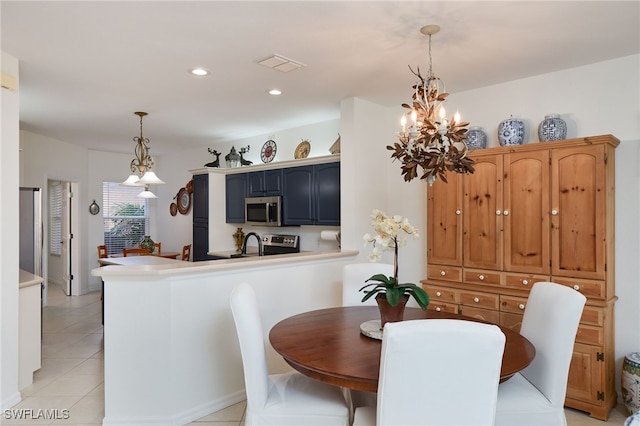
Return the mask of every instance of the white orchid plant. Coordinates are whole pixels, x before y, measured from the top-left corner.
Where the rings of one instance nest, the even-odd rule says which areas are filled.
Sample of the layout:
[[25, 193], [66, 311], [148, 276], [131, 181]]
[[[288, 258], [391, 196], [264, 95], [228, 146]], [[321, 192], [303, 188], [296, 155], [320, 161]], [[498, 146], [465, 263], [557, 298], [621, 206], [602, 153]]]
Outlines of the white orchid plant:
[[405, 246], [407, 237], [419, 238], [418, 230], [411, 225], [407, 218], [398, 215], [388, 216], [383, 212], [376, 209], [371, 213], [372, 226], [377, 234], [373, 236], [368, 233], [364, 235], [365, 245], [372, 244], [374, 248], [369, 256], [369, 261], [376, 262], [380, 260], [383, 252], [390, 251], [394, 252], [394, 275], [388, 277], [383, 274], [376, 274], [364, 282], [374, 281], [362, 287], [359, 291], [364, 291], [365, 295], [362, 300], [363, 302], [379, 294], [386, 294], [386, 299], [391, 306], [397, 306], [402, 295], [407, 294], [413, 297], [421, 308], [425, 311], [430, 301], [429, 296], [422, 287], [412, 283], [398, 283], [398, 255], [399, 247]]

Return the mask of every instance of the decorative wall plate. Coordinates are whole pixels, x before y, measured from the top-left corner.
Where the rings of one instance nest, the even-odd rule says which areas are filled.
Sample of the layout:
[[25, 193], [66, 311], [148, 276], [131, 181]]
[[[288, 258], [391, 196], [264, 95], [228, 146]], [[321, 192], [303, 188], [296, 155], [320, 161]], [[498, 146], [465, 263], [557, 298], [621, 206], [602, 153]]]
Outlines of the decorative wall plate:
[[309, 154], [311, 148], [310, 146], [310, 142], [306, 140], [303, 140], [296, 148], [294, 154], [294, 158], [297, 159], [301, 159], [306, 158]]
[[99, 205], [97, 204], [95, 200], [93, 200], [93, 201], [89, 207], [89, 211], [92, 215], [96, 215], [99, 213], [100, 209]]
[[181, 188], [177, 196], [177, 206], [178, 210], [181, 214], [185, 214], [189, 211], [191, 204], [191, 198], [190, 194], [186, 188]]
[[177, 204], [174, 202], [173, 201], [170, 205], [170, 212], [171, 216], [176, 216], [178, 208]]
[[277, 149], [277, 146], [274, 140], [267, 140], [269, 141], [265, 142], [261, 150], [261, 159], [264, 163], [268, 163], [272, 161], [275, 157]]

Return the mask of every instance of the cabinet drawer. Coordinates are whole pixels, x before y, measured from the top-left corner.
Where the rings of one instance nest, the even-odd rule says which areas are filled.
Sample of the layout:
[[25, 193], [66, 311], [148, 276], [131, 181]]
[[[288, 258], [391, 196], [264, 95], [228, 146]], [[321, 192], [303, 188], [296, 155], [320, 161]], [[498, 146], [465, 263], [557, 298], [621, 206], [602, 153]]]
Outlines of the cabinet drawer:
[[441, 287], [436, 285], [425, 285], [424, 287], [428, 294], [432, 302], [436, 301], [448, 303], [458, 303], [459, 301], [458, 294], [455, 290], [449, 289], [445, 287]]
[[499, 272], [482, 270], [475, 270], [465, 269], [464, 274], [464, 281], [468, 283], [473, 283], [489, 285], [501, 285], [501, 275]]
[[604, 310], [600, 308], [591, 307], [589, 306], [585, 306], [581, 318], [580, 323], [583, 324], [598, 326], [604, 326]]
[[550, 277], [546, 276], [527, 274], [519, 274], [509, 273], [505, 275], [505, 285], [510, 288], [524, 290], [530, 290], [535, 282], [543, 282], [550, 281]]
[[600, 281], [559, 277], [553, 277], [553, 281], [559, 284], [571, 287], [580, 292], [588, 298], [605, 300], [605, 281]]
[[439, 312], [446, 312], [456, 314], [458, 314], [459, 310], [459, 304], [448, 303], [437, 301], [432, 300], [428, 306], [428, 310], [431, 310]]
[[576, 342], [600, 346], [604, 344], [604, 331], [602, 327], [598, 327], [587, 325], [580, 324], [577, 331]]
[[498, 324], [500, 319], [500, 314], [497, 310], [493, 310], [477, 308], [468, 306], [461, 306], [461, 313], [462, 315], [478, 319], [495, 324]]
[[526, 307], [527, 300], [526, 298], [501, 295], [500, 298], [500, 312], [508, 312], [512, 313], [523, 314]]
[[519, 314], [511, 313], [500, 312], [500, 325], [508, 328], [514, 331], [519, 333], [522, 323], [523, 315]]
[[432, 265], [428, 267], [427, 275], [429, 279], [444, 280], [451, 281], [460, 282], [462, 278], [462, 269], [458, 267], [447, 266], [439, 265]]
[[460, 291], [460, 301], [463, 305], [481, 308], [497, 310], [499, 309], [499, 295], [495, 294], [491, 294], [478, 292], [472, 292]]

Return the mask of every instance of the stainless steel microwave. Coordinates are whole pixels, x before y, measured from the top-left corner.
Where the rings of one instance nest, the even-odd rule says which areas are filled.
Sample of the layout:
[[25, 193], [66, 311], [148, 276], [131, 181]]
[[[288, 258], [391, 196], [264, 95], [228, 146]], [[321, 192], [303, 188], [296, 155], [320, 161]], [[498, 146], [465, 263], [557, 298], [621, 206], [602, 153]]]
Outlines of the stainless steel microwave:
[[270, 197], [251, 197], [245, 198], [245, 223], [251, 225], [274, 226], [281, 226], [281, 196], [272, 196]]

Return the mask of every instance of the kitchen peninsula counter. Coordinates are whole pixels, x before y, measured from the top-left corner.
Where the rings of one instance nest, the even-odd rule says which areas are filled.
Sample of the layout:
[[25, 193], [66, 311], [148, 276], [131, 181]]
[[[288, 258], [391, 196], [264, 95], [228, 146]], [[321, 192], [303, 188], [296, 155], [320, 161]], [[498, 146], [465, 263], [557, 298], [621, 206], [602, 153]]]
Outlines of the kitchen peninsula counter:
[[[345, 264], [352, 263], [358, 254], [356, 250], [335, 250], [191, 262], [142, 256], [127, 258], [128, 265], [111, 265], [91, 270], [93, 275], [102, 277], [104, 284], [104, 337], [105, 415], [102, 425], [131, 424], [177, 425], [186, 424], [245, 399], [242, 362], [234, 324], [229, 305], [231, 289], [240, 282], [247, 282], [256, 290], [265, 337], [273, 325], [286, 317], [310, 310], [339, 306], [341, 302], [342, 269]], [[273, 349], [266, 347], [270, 372], [291, 371], [289, 367]]]

